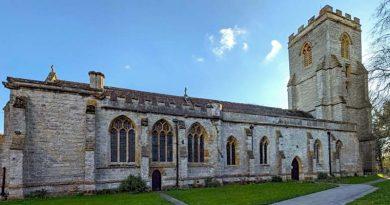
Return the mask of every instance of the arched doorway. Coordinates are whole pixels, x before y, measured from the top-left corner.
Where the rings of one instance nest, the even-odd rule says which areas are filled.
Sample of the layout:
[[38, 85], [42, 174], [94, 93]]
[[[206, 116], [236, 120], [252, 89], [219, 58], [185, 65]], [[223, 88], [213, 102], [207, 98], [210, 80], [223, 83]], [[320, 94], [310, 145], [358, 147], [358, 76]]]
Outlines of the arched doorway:
[[155, 170], [154, 172], [153, 170], [152, 177], [152, 190], [155, 191], [161, 191], [161, 174], [159, 170]]
[[292, 162], [291, 167], [292, 165], [291, 174], [291, 179], [295, 180], [299, 180], [299, 162], [297, 158], [298, 157], [295, 157]]

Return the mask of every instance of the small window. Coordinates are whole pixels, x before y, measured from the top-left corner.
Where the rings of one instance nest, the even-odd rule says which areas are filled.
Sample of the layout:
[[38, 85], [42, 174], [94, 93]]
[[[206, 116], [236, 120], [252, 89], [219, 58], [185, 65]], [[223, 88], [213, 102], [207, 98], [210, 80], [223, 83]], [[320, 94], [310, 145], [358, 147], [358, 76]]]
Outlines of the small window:
[[346, 59], [350, 59], [350, 50], [351, 40], [348, 34], [347, 33], [343, 33], [341, 37], [341, 54], [342, 58]]
[[304, 67], [306, 67], [312, 64], [312, 50], [311, 46], [307, 41], [303, 46], [301, 51], [301, 55], [303, 55], [303, 63]]
[[346, 64], [345, 67], [345, 74], [346, 78], [350, 78], [352, 73], [351, 66], [350, 64]]
[[335, 157], [336, 159], [340, 159], [341, 157], [341, 152], [342, 146], [343, 146], [341, 141], [339, 139], [336, 143], [336, 150]]
[[232, 136], [231, 135], [228, 139], [226, 146], [227, 166], [228, 165], [236, 165], [236, 149], [237, 143], [236, 139]]
[[316, 161], [317, 165], [318, 164], [321, 162], [320, 158], [321, 160], [322, 150], [322, 146], [320, 140], [317, 139], [314, 144], [314, 157]]
[[263, 137], [260, 143], [260, 164], [268, 164], [268, 143], [269, 145], [267, 137]]

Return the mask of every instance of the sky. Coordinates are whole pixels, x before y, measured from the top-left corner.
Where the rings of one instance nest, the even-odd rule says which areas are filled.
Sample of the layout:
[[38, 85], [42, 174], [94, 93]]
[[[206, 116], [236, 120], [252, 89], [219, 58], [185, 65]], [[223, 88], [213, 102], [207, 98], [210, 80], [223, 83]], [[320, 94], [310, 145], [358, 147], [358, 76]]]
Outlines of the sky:
[[[247, 0], [200, 0], [196, 1], [182, 0], [141, 0], [137, 1], [121, 0], [34, 0], [0, 0], [0, 80], [5, 81], [8, 76], [39, 80], [44, 80], [50, 70], [50, 66], [54, 65], [59, 79], [88, 83], [88, 72], [92, 70], [103, 72], [106, 77], [106, 85], [182, 96], [186, 87], [190, 96], [284, 108], [288, 107], [286, 87], [289, 75], [287, 43], [289, 34], [296, 32], [300, 25], [307, 24], [307, 20], [313, 15], [317, 16], [320, 9], [327, 4], [361, 19], [363, 48], [364, 52], [368, 47], [375, 9], [379, 4], [379, 0], [344, 0], [340, 1], [304, 0], [263, 1]], [[9, 90], [0, 85], [0, 106], [3, 107], [9, 99]], [[0, 110], [0, 133], [3, 133], [3, 110]]]

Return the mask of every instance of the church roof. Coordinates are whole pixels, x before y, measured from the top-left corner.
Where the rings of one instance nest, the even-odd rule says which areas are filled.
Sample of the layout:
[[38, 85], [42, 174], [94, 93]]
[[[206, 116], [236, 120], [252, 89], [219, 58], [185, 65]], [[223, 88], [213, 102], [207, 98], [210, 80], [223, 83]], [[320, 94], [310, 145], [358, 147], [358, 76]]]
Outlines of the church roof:
[[57, 80], [53, 82], [47, 81], [41, 81], [9, 77], [8, 76], [7, 81], [2, 83], [9, 89], [15, 89], [19, 87], [25, 87], [35, 89], [39, 89], [55, 91], [59, 91], [77, 93], [83, 95], [92, 95], [101, 99], [108, 97], [112, 100], [118, 97], [123, 98], [127, 101], [137, 100], [139, 104], [149, 100], [152, 104], [163, 103], [167, 105], [171, 104], [192, 106], [199, 107], [204, 110], [214, 103], [221, 104], [223, 112], [230, 112], [247, 114], [271, 116], [284, 116], [289, 117], [312, 118], [314, 117], [310, 114], [302, 111], [270, 107], [257, 105], [223, 101], [219, 100], [208, 99], [192, 97], [187, 97], [187, 101], [184, 96], [178, 96], [156, 93], [120, 88], [105, 86], [103, 91], [93, 88], [91, 88], [89, 84], [83, 83], [60, 80]]

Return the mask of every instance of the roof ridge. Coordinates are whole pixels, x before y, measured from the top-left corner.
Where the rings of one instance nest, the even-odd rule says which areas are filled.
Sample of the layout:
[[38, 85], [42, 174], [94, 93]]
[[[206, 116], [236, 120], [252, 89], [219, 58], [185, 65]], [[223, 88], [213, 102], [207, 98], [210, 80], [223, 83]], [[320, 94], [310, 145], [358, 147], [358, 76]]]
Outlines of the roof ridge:
[[[248, 103], [236, 102], [227, 101], [223, 100], [210, 99], [197, 97], [190, 97], [194, 105], [198, 105], [203, 106], [209, 103], [217, 103], [222, 104], [222, 109], [228, 112], [232, 112], [254, 114], [272, 115], [291, 116], [309, 118], [313, 118], [310, 113], [304, 112], [303, 111], [280, 108]], [[185, 104], [184, 101], [185, 101], [183, 96], [145, 91], [126, 88], [122, 88], [110, 86], [105, 86], [105, 95], [109, 95], [111, 91], [125, 92], [119, 94], [124, 95], [130, 95], [136, 93], [136, 97], [142, 97], [143, 101], [145, 99], [156, 97], [166, 98], [168, 103], [173, 100], [180, 104]], [[58, 80], [55, 86], [62, 86], [75, 88], [79, 89], [90, 90], [95, 90], [87, 83], [78, 82], [62, 80]], [[9, 82], [20, 81], [28, 83], [33, 83], [47, 85], [54, 85], [50, 83], [43, 81], [20, 78], [8, 77], [7, 79]], [[183, 99], [183, 102], [178, 101]]]

